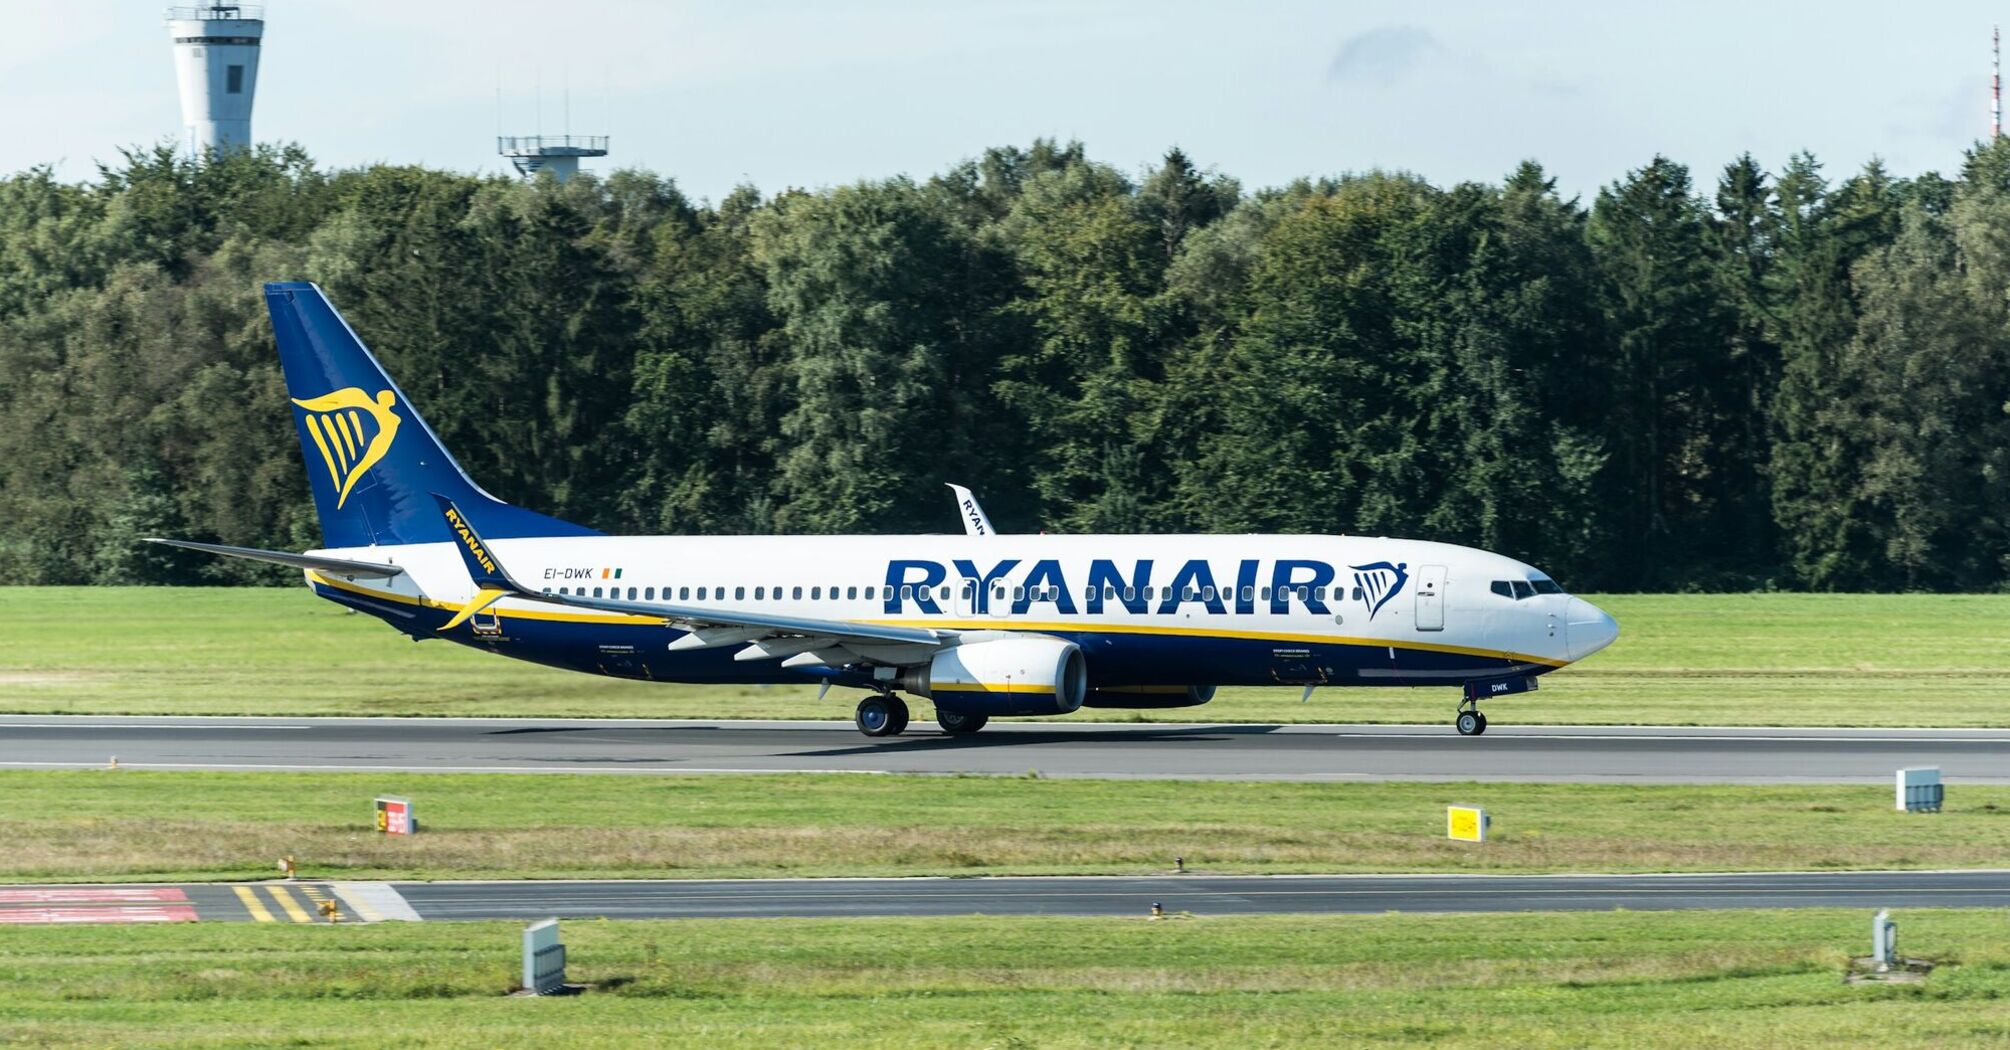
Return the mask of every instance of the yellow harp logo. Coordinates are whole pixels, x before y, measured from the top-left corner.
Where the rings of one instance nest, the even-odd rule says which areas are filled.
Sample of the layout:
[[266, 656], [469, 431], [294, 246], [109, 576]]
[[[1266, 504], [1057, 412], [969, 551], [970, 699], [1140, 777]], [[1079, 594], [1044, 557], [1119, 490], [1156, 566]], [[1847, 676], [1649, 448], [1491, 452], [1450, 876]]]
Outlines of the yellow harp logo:
[[337, 509], [341, 508], [355, 483], [388, 452], [401, 420], [391, 409], [396, 398], [389, 389], [379, 391], [373, 399], [359, 388], [350, 387], [311, 399], [292, 399], [305, 412], [305, 427], [324, 460], [338, 495]]

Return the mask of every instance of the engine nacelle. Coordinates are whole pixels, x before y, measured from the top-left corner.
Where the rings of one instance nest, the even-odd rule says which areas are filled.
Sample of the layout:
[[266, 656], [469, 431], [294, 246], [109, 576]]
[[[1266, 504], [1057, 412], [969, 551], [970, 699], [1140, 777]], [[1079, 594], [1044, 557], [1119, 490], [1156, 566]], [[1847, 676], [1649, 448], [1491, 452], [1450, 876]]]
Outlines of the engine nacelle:
[[1080, 709], [1088, 692], [1085, 658], [1077, 644], [1059, 639], [1038, 637], [1015, 637], [968, 643], [941, 652], [926, 666], [903, 669], [896, 682], [903, 691], [933, 700], [937, 707], [961, 713], [991, 716], [1024, 716], [1066, 714]]
[[1094, 708], [1141, 709], [1179, 708], [1204, 705], [1214, 698], [1217, 687], [1210, 685], [1198, 686], [1117, 686], [1101, 687], [1090, 690], [1084, 700], [1084, 706]]

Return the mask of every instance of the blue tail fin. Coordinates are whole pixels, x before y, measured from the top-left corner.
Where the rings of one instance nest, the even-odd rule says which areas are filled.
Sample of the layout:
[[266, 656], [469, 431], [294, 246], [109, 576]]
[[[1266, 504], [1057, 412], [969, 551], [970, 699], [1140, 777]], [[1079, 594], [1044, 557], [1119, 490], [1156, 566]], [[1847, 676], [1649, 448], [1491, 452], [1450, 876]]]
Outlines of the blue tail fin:
[[595, 531], [506, 504], [483, 491], [468, 478], [402, 393], [316, 285], [304, 282], [265, 284], [266, 297], [326, 548], [459, 540], [442, 516], [434, 494], [446, 496], [491, 538], [598, 535]]

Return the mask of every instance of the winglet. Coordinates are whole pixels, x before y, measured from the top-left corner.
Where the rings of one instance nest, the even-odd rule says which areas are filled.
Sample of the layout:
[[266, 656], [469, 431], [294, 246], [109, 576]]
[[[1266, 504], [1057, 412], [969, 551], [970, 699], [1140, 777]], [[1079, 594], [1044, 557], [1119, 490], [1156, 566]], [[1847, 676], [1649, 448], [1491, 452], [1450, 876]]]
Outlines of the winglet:
[[996, 531], [970, 489], [953, 483], [945, 483], [953, 490], [967, 535], [996, 535]]
[[456, 627], [502, 598], [513, 594], [526, 593], [509, 576], [500, 564], [489, 545], [476, 533], [472, 525], [450, 499], [440, 494], [433, 493], [449, 529], [456, 537], [456, 547], [477, 590], [475, 597], [438, 631], [446, 631]]

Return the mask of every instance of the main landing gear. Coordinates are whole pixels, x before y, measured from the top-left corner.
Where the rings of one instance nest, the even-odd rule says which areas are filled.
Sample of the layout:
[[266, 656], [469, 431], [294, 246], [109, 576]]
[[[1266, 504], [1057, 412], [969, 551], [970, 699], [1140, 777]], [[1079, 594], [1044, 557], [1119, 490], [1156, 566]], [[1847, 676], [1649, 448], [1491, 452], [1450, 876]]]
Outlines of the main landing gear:
[[1471, 699], [1463, 699], [1455, 721], [1456, 730], [1462, 735], [1475, 736], [1483, 734], [1488, 726], [1486, 716], [1477, 708], [1477, 702]]
[[860, 732], [869, 737], [893, 736], [902, 733], [909, 724], [910, 712], [904, 701], [890, 694], [875, 694], [860, 701], [855, 712], [855, 723]]
[[963, 714], [938, 708], [937, 713], [937, 723], [943, 731], [954, 736], [968, 736], [981, 730], [988, 723], [988, 716], [980, 714]]

